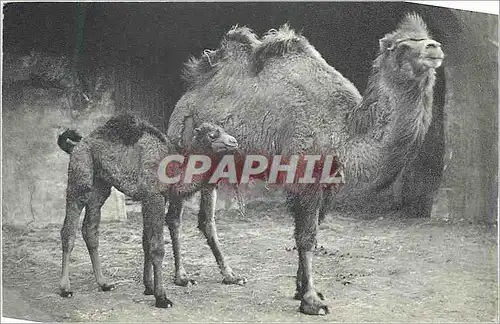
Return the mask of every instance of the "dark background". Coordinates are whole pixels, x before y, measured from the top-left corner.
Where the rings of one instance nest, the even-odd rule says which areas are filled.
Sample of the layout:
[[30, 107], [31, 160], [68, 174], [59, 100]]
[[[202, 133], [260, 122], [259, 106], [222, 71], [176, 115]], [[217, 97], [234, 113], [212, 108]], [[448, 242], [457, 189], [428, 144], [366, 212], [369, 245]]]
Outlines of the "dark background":
[[[445, 10], [437, 17], [425, 6], [402, 3], [339, 3], [79, 3], [16, 3], [5, 5], [4, 44], [6, 50], [28, 52], [33, 49], [52, 54], [73, 54], [76, 44], [77, 6], [85, 11], [84, 24], [83, 64], [79, 66], [81, 73], [116, 67], [116, 71], [128, 71], [136, 81], [146, 81], [149, 87], [162, 89], [159, 94], [149, 88], [153, 95], [158, 95], [167, 118], [184, 89], [179, 76], [183, 65], [191, 55], [198, 56], [206, 48], [215, 49], [226, 32], [235, 24], [250, 26], [259, 36], [271, 28], [276, 28], [287, 22], [295, 29], [301, 31], [318, 50], [328, 62], [354, 83], [360, 91], [364, 89], [371, 64], [376, 54], [379, 38], [392, 31], [405, 13], [414, 10], [420, 13], [438, 39], [443, 38], [435, 20], [446, 20], [452, 29], [458, 28], [450, 11]], [[127, 98], [129, 108], [138, 109], [145, 103], [135, 103], [134, 98]]]
[[[372, 62], [378, 49], [378, 40], [395, 29], [404, 14], [414, 11], [422, 16], [436, 40], [442, 43], [446, 57], [443, 68], [438, 69], [433, 122], [422, 149], [413, 166], [405, 170], [400, 200], [408, 214], [416, 216], [430, 216], [434, 195], [441, 185], [451, 218], [496, 221], [498, 120], [498, 21], [496, 16], [408, 3], [380, 2], [354, 3], [350, 2], [314, 3], [261, 3], [242, 2], [238, 3], [12, 3], [4, 6], [4, 51], [11, 53], [29, 53], [32, 49], [55, 55], [64, 54], [73, 57], [76, 68], [86, 81], [102, 71], [111, 71], [114, 77], [116, 110], [135, 112], [148, 119], [155, 125], [166, 131], [169, 116], [184, 90], [179, 74], [190, 55], [199, 56], [204, 49], [215, 49], [226, 32], [235, 24], [246, 25], [260, 35], [287, 22], [295, 29], [302, 32], [330, 64], [351, 80], [363, 93]], [[76, 28], [80, 21], [84, 28]]]

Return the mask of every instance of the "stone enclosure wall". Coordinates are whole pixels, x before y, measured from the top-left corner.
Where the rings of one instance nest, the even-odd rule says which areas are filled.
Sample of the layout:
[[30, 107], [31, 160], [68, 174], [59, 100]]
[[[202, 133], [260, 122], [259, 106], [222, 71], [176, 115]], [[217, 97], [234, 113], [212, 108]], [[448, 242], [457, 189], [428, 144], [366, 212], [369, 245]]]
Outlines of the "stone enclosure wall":
[[[57, 136], [68, 127], [75, 128], [85, 134], [104, 122], [113, 114], [115, 109], [109, 93], [105, 93], [101, 100], [89, 105], [82, 111], [76, 111], [68, 98], [66, 90], [49, 87], [34, 86], [30, 81], [33, 70], [26, 65], [14, 63], [21, 61], [23, 57], [17, 57], [4, 66], [4, 88], [2, 100], [3, 110], [2, 138], [3, 144], [3, 175], [2, 179], [3, 191], [3, 211], [2, 220], [3, 224], [22, 225], [42, 225], [48, 223], [62, 223], [65, 215], [65, 195], [69, 156], [57, 146]], [[126, 218], [124, 195], [114, 190], [102, 210], [103, 220], [122, 220]]]

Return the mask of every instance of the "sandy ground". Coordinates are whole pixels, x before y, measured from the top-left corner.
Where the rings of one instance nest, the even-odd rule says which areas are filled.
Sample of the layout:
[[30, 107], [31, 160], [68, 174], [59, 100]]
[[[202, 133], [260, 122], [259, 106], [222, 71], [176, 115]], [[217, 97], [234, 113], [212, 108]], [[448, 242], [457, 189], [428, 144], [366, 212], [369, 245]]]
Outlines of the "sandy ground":
[[166, 228], [166, 252], [164, 270], [167, 292], [175, 307], [168, 309], [154, 308], [154, 297], [143, 295], [142, 276], [141, 217], [139, 212], [130, 212], [127, 223], [102, 223], [100, 252], [105, 273], [118, 285], [112, 292], [100, 292], [93, 278], [90, 260], [79, 232], [72, 257], [70, 277], [75, 296], [64, 300], [58, 294], [61, 255], [59, 233], [60, 225], [26, 228], [3, 227], [3, 316], [41, 321], [169, 321], [182, 322], [249, 321], [270, 322], [381, 321], [446, 322], [498, 321], [497, 248], [497, 228], [432, 219], [420, 220], [402, 220], [383, 218], [364, 220], [329, 215], [321, 228], [314, 266], [316, 286], [328, 298], [332, 314], [316, 318], [298, 313], [299, 302], [293, 299], [297, 254], [294, 248], [292, 219], [280, 205], [258, 204], [248, 208], [246, 217], [230, 211], [220, 213], [217, 221], [222, 245], [230, 264], [236, 272], [249, 278], [246, 286], [227, 286], [223, 284], [212, 254], [197, 229], [195, 210], [186, 209], [183, 231], [183, 253], [186, 269], [199, 284], [182, 288], [173, 285], [173, 265], [170, 239]]

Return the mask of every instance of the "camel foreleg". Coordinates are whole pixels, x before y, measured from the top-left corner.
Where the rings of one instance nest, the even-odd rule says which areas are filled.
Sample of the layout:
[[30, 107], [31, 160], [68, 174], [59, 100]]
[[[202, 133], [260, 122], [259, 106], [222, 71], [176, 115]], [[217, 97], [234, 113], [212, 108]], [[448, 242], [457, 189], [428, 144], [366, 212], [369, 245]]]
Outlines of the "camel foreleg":
[[246, 278], [236, 276], [231, 268], [227, 263], [220, 247], [215, 221], [215, 210], [217, 194], [215, 188], [207, 188], [201, 190], [200, 208], [198, 216], [198, 227], [202, 232], [206, 238], [209, 246], [210, 247], [222, 274], [224, 284], [237, 284], [241, 285], [246, 283]]

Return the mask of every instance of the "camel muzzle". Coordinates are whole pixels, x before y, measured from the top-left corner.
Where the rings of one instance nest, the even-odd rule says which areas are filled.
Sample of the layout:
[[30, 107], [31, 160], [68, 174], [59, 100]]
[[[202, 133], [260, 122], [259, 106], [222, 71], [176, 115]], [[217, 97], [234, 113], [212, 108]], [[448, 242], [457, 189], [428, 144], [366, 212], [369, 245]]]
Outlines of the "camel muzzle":
[[229, 147], [233, 147], [237, 148], [238, 147], [238, 143], [236, 139], [233, 136], [227, 135], [225, 137], [224, 135], [223, 142], [224, 144]]
[[217, 152], [230, 152], [234, 151], [238, 149], [239, 145], [236, 139], [232, 136], [225, 134], [221, 136], [220, 140], [215, 143], [213, 143], [214, 151]]
[[424, 57], [424, 64], [430, 68], [436, 68], [440, 66], [441, 66], [445, 56], [440, 43], [436, 41], [432, 40], [427, 40], [425, 45], [425, 49], [423, 53], [422, 53]]

